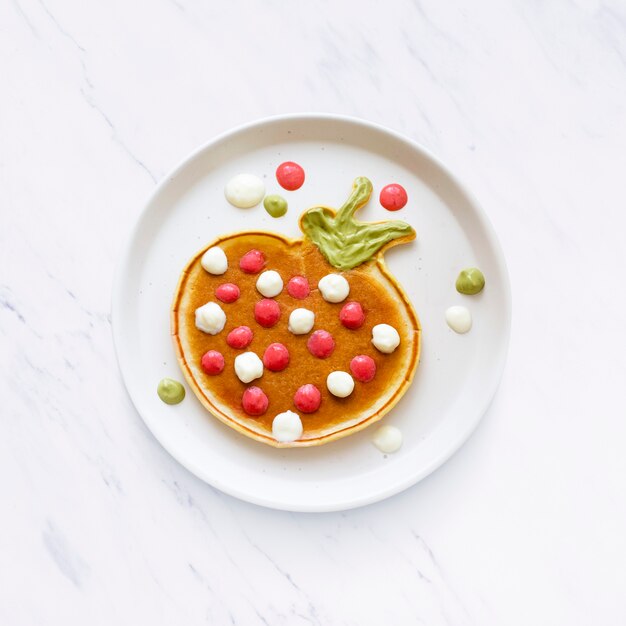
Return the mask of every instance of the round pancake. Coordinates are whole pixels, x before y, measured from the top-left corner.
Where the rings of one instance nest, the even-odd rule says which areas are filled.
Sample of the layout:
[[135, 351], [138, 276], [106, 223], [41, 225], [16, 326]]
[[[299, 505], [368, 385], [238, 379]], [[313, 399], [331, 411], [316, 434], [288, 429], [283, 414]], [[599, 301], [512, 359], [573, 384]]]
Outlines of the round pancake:
[[[350, 293], [346, 301], [359, 301], [366, 314], [365, 324], [358, 330], [349, 330], [339, 322], [339, 312], [345, 302], [334, 304], [325, 301], [317, 289], [318, 280], [328, 273], [339, 273], [326, 260], [315, 245], [304, 239], [289, 239], [274, 233], [246, 231], [218, 238], [196, 254], [182, 273], [172, 307], [171, 325], [174, 344], [182, 370], [191, 388], [205, 407], [220, 420], [248, 437], [276, 447], [297, 447], [319, 445], [353, 433], [378, 420], [396, 404], [410, 384], [419, 360], [420, 328], [417, 316], [407, 296], [385, 267], [382, 249], [373, 260], [341, 273], [350, 283]], [[258, 275], [246, 274], [239, 267], [239, 259], [251, 249], [261, 250], [266, 258], [265, 270], [273, 269], [279, 272], [285, 284], [283, 291], [275, 299], [281, 308], [281, 318], [274, 327], [267, 329], [260, 326], [254, 319], [254, 304], [262, 298], [255, 285]], [[290, 351], [290, 364], [280, 373], [265, 369], [262, 377], [246, 385], [236, 376], [233, 364], [236, 356], [245, 351], [254, 351], [261, 359], [267, 346], [275, 342], [283, 343]], [[323, 329], [331, 333], [336, 343], [335, 351], [325, 360], [310, 355], [306, 345], [310, 334], [295, 336], [287, 328], [290, 311], [305, 307], [316, 313], [314, 330]], [[353, 394], [343, 399], [332, 396], [326, 386], [326, 376], [335, 369], [350, 372], [350, 359], [359, 354], [371, 355], [377, 366], [376, 377], [369, 383], [356, 382]], [[302, 420], [304, 431], [300, 439], [286, 443], [277, 442], [272, 435], [272, 421], [277, 414], [288, 410], [297, 412]], [[227, 315], [224, 330], [214, 336], [198, 330], [195, 325], [195, 310], [210, 301], [217, 302]], [[391, 354], [380, 353], [371, 342], [371, 328], [380, 322], [396, 327], [401, 339], [399, 347]], [[316, 384], [322, 395], [321, 407], [314, 414], [302, 414], [294, 405], [293, 398], [297, 388], [308, 383]], [[269, 408], [263, 416], [251, 417], [240, 406], [244, 390], [251, 385], [260, 387], [269, 397]], [[201, 267], [201, 257], [206, 250], [218, 244], [227, 255], [229, 266], [225, 274], [218, 276], [209, 274]], [[225, 367], [221, 375], [211, 376], [205, 373], [200, 364], [202, 354], [211, 349], [220, 351], [225, 357]], [[229, 331], [241, 325], [249, 326], [254, 334], [251, 345], [243, 350], [230, 348], [225, 340]], [[311, 294], [304, 300], [293, 299], [286, 291], [288, 279], [296, 275], [306, 276], [311, 287]], [[232, 304], [221, 303], [215, 296], [215, 289], [226, 281], [236, 284], [241, 290], [241, 297]]]

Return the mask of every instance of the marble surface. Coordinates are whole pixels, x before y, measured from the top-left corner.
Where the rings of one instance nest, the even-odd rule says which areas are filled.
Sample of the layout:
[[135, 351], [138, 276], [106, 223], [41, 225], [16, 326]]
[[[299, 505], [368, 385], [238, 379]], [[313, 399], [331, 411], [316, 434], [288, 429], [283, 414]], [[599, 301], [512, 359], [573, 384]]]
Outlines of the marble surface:
[[[4, 501], [0, 534], [0, 623], [14, 626], [38, 624], [374, 624], [483, 625], [624, 624], [626, 620], [626, 513], [625, 290], [626, 6], [623, 1], [439, 2], [435, 0], [309, 3], [177, 0], [148, 2], [43, 0], [8, 0], [0, 4], [0, 394], [0, 484]], [[514, 293], [514, 324], [509, 360], [499, 393], [475, 435], [443, 468], [403, 494], [366, 508], [335, 514], [294, 514], [262, 509], [221, 494], [184, 471], [153, 439], [128, 400], [116, 365], [109, 323], [113, 271], [126, 235], [154, 184], [192, 148], [234, 125], [271, 114], [310, 110], [350, 114], [388, 125], [423, 143], [459, 174], [480, 199], [498, 231], [507, 256]]]

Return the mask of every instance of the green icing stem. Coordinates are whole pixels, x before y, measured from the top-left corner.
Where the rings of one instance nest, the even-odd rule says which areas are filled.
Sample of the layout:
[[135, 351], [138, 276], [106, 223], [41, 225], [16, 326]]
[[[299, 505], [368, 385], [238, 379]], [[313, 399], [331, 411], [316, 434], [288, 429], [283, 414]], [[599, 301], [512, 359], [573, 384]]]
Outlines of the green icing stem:
[[157, 389], [158, 396], [164, 403], [172, 405], [182, 402], [185, 396], [185, 389], [181, 383], [175, 380], [168, 378], [163, 378], [159, 383]]
[[370, 180], [365, 177], [358, 177], [354, 182], [352, 193], [346, 202], [336, 213], [326, 207], [315, 207], [305, 212], [301, 219], [300, 224], [303, 232], [319, 249], [330, 264], [338, 269], [345, 270], [353, 268], [373, 258], [381, 248], [395, 240], [403, 238], [407, 240], [415, 239], [415, 232], [409, 224], [397, 220], [374, 223], [360, 222], [354, 219], [354, 213], [368, 202], [373, 188]]

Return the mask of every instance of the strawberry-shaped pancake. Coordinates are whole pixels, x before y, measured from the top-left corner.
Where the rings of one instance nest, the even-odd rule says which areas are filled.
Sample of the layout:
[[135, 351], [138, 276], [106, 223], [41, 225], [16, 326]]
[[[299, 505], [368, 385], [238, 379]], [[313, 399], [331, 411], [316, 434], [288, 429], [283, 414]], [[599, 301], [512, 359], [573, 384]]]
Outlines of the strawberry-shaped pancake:
[[171, 320], [174, 344], [183, 373], [199, 400], [214, 416], [246, 436], [276, 447], [297, 447], [318, 445], [349, 435], [380, 419], [397, 403], [410, 384], [419, 360], [421, 326], [407, 295], [386, 268], [383, 255], [386, 248], [415, 239], [414, 229], [402, 221], [367, 223], [357, 221], [353, 214], [369, 200], [373, 184], [363, 176], [355, 181], [350, 197], [338, 211], [325, 207], [309, 208], [300, 219], [302, 239], [291, 239], [272, 232], [246, 231], [219, 237], [194, 256], [183, 272], [175, 294]]

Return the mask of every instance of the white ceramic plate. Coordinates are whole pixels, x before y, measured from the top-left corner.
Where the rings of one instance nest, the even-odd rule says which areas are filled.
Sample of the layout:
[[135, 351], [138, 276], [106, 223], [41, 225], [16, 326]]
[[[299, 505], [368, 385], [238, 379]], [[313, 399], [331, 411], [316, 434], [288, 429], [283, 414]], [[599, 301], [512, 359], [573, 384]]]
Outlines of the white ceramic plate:
[[[129, 393], [141, 417], [161, 444], [190, 471], [226, 493], [260, 505], [296, 511], [324, 511], [345, 509], [375, 502], [409, 487], [441, 465], [472, 433], [495, 393], [505, 360], [510, 329], [510, 290], [504, 259], [491, 226], [474, 199], [441, 163], [417, 144], [380, 126], [349, 118], [316, 114], [277, 117], [250, 124], [220, 136], [189, 156], [158, 186], [139, 217], [119, 267], [113, 297], [113, 330], [120, 367]], [[157, 382], [165, 376], [182, 380], [170, 338], [169, 311], [179, 274], [193, 254], [217, 235], [239, 230], [261, 228], [299, 237], [297, 219], [303, 210], [317, 204], [339, 207], [348, 195], [355, 176], [369, 176], [375, 187], [370, 203], [359, 213], [362, 220], [397, 218], [410, 222], [417, 229], [418, 241], [387, 252], [387, 264], [412, 299], [423, 328], [422, 358], [411, 388], [382, 423], [397, 425], [405, 435], [402, 450], [386, 457], [369, 442], [377, 425], [339, 441], [308, 449], [275, 449], [243, 437], [208, 414], [189, 389], [185, 401], [175, 407], [163, 404], [156, 395]], [[265, 179], [268, 193], [280, 193], [289, 200], [289, 214], [273, 220], [261, 206], [242, 211], [226, 203], [223, 186], [235, 173], [252, 172]], [[303, 188], [292, 193], [281, 190], [274, 177], [275, 168], [286, 159], [303, 164], [307, 177]], [[488, 283], [483, 293], [472, 297], [457, 294], [454, 282], [460, 269], [469, 266], [481, 267]], [[378, 191], [390, 182], [399, 182], [408, 190], [408, 207], [391, 215], [378, 203]], [[443, 313], [452, 304], [464, 304], [472, 311], [474, 325], [467, 335], [457, 335], [447, 327]]]

